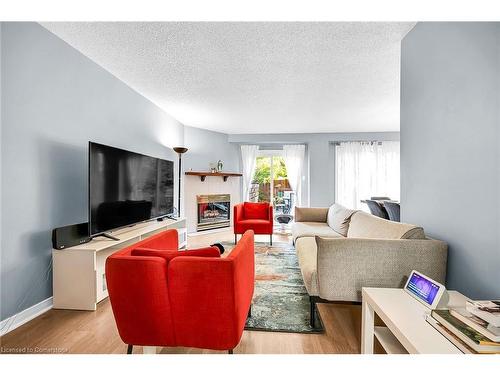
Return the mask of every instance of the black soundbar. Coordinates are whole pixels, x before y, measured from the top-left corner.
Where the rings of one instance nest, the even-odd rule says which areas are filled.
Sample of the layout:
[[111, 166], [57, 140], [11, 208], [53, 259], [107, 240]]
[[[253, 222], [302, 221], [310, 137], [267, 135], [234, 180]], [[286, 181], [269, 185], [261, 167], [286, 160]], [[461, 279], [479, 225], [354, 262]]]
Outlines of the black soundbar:
[[52, 234], [52, 240], [53, 248], [61, 250], [70, 247], [79, 245], [90, 241], [89, 232], [88, 222], [83, 222], [85, 223], [76, 224], [53, 229]]

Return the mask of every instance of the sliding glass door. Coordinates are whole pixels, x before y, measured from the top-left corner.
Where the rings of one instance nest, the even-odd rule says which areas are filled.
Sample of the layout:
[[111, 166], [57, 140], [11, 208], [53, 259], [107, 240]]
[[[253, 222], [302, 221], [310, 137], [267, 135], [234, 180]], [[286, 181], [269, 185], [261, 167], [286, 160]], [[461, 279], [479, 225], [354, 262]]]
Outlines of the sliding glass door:
[[285, 162], [282, 156], [273, 156], [272, 159], [273, 179], [272, 194], [272, 198], [275, 214], [289, 214], [291, 211], [294, 193], [291, 188], [288, 180], [288, 176]]
[[271, 158], [266, 156], [257, 156], [255, 164], [255, 169], [252, 186], [250, 190], [250, 200], [254, 202], [272, 202], [271, 195]]
[[280, 151], [261, 151], [257, 157], [256, 160], [252, 186], [250, 190], [250, 201], [257, 202], [268, 202], [272, 204], [274, 208], [275, 215], [280, 214], [290, 214], [294, 201], [294, 193], [291, 188], [288, 178], [285, 162]]

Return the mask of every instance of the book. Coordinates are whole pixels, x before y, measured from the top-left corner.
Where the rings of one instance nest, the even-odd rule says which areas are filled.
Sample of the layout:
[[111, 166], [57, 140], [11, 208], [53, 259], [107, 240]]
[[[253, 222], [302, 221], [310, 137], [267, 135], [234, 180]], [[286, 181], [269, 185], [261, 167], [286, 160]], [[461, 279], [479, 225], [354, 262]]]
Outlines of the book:
[[471, 313], [465, 308], [449, 308], [452, 315], [480, 333], [486, 337], [490, 340], [494, 342], [500, 342], [500, 327], [496, 327], [484, 320], [478, 317]]
[[469, 312], [486, 321], [496, 327], [500, 327], [500, 301], [466, 301], [466, 308]]
[[486, 337], [475, 330], [452, 315], [449, 310], [432, 310], [431, 315], [433, 318], [445, 327], [467, 345], [475, 351], [479, 353], [500, 353], [500, 343], [493, 342]]
[[440, 323], [434, 319], [431, 315], [426, 315], [426, 321], [432, 326], [439, 332], [454, 345], [462, 352], [466, 354], [477, 354], [477, 352], [472, 349], [455, 335], [448, 329]]

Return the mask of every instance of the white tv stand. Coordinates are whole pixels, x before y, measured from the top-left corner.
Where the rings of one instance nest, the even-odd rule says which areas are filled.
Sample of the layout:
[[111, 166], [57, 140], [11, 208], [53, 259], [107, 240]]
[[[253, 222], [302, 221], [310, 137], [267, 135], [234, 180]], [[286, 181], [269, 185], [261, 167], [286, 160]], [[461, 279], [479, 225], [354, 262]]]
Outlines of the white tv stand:
[[96, 304], [108, 296], [104, 273], [106, 258], [115, 252], [166, 229], [177, 229], [179, 233], [179, 248], [185, 248], [187, 240], [186, 218], [180, 218], [176, 220], [168, 219], [137, 224], [132, 227], [125, 228], [112, 232], [113, 236], [118, 237], [119, 241], [112, 240], [102, 237], [97, 237], [87, 243], [62, 250], [53, 249], [52, 253], [53, 259], [53, 308], [58, 309], [89, 310], [96, 310]]

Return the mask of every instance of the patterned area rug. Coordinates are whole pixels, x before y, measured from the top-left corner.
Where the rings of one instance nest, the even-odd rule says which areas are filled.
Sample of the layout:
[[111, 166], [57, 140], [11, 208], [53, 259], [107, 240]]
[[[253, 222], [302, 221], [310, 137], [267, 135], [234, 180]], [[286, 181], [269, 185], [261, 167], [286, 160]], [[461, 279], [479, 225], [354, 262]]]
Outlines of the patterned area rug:
[[[262, 243], [255, 243], [255, 265], [256, 271], [254, 295], [252, 305], [252, 315], [247, 321], [245, 329], [250, 330], [303, 333], [319, 333], [325, 331], [318, 313], [316, 324], [318, 328], [314, 329], [309, 325], [309, 310], [310, 306], [308, 294], [304, 285], [295, 250], [293, 245], [285, 243], [276, 243], [272, 246]], [[223, 243], [226, 250], [231, 250], [235, 244]]]

